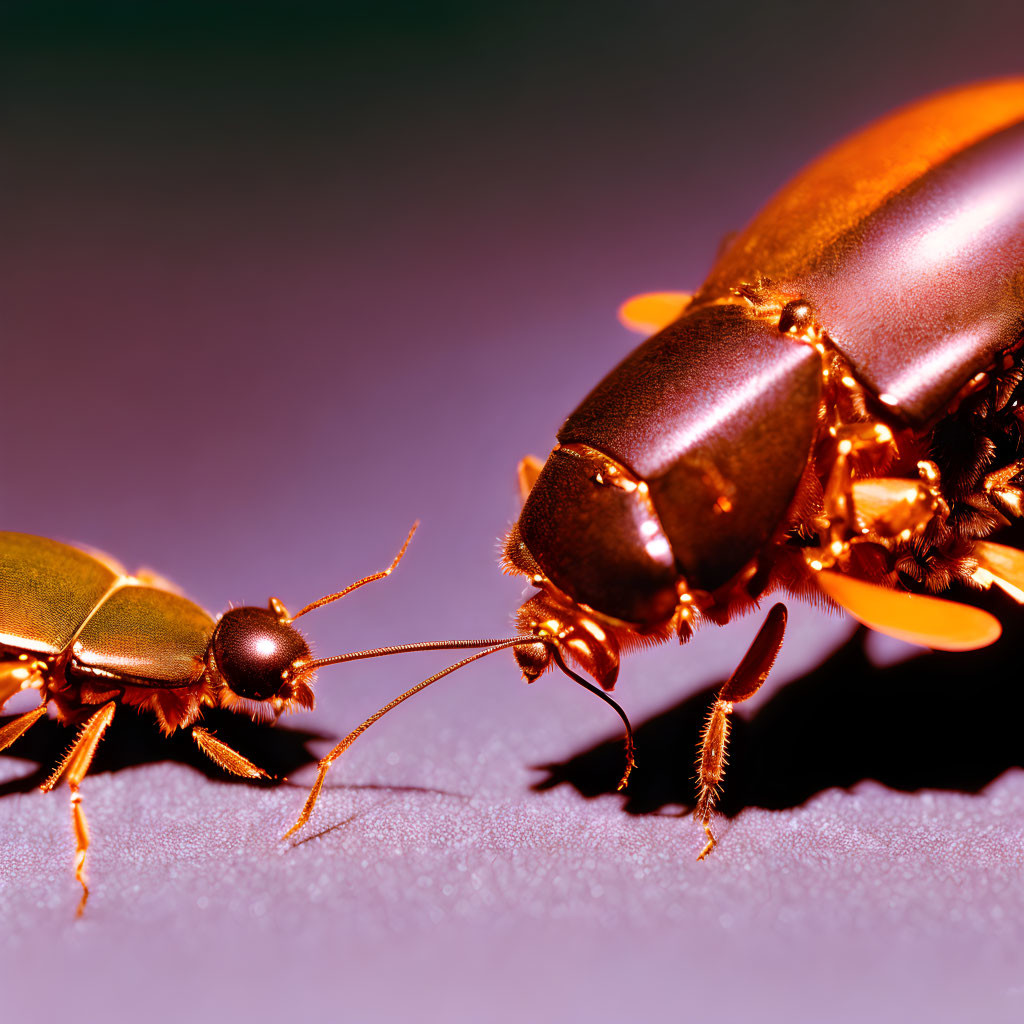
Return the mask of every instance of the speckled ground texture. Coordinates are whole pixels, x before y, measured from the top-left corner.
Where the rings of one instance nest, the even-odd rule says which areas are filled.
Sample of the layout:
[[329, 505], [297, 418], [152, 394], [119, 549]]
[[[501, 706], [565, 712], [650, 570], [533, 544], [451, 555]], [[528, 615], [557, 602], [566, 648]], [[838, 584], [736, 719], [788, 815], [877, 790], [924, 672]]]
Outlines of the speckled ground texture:
[[[117, 4], [115, 19], [6, 8], [2, 25], [5, 231], [0, 247], [4, 411], [0, 519], [4, 527], [89, 544], [168, 575], [211, 611], [277, 596], [294, 608], [388, 562], [415, 517], [424, 525], [396, 576], [304, 621], [317, 654], [425, 638], [503, 635], [522, 588], [496, 571], [497, 540], [517, 513], [513, 470], [521, 454], [547, 452], [561, 418], [636, 341], [613, 321], [617, 301], [638, 291], [698, 283], [722, 238], [818, 150], [872, 117], [938, 87], [1019, 70], [1020, 5], [889, 4], [849, 15], [817, 5], [693, 11], [662, 4], [591, 6], [587, 16], [451, 2], [344, 15], [297, 3], [275, 21], [272, 5], [181, 5], [151, 19]], [[119, 714], [82, 789], [92, 829], [90, 904], [77, 922], [67, 793], [37, 790], [69, 739], [54, 723], [41, 724], [0, 760], [0, 1013], [5, 1021], [691, 1021], [1015, 1021], [1024, 1018], [1024, 790], [1019, 612], [997, 605], [1008, 632], [996, 648], [970, 656], [925, 655], [854, 632], [849, 622], [794, 605], [789, 636], [770, 684], [738, 715], [718, 852], [697, 864], [702, 835], [689, 817], [693, 748], [706, 706], [758, 628], [755, 616], [627, 660], [616, 692], [637, 726], [638, 766], [629, 794], [615, 795], [622, 743], [610, 710], [561, 677], [526, 687], [503, 652], [407, 703], [361, 739], [333, 772], [314, 820], [296, 841], [279, 839], [300, 809], [316, 756], [386, 700], [447, 662], [440, 656], [410, 656], [323, 671], [317, 710], [268, 727], [221, 715], [210, 727], [288, 783], [234, 782], [132, 714]]]
[[[8, 975], [21, 1019], [48, 1019], [54, 1004], [109, 999], [108, 985], [160, 1021], [183, 1013], [169, 970], [200, 994], [199, 1019], [218, 1006], [265, 1021], [298, 1007], [360, 1020], [578, 1019], [582, 1008], [593, 1018], [689, 1019], [689, 1014], [742, 1016], [752, 999], [791, 1006], [794, 1020], [900, 1019], [907, 1006], [927, 1007], [928, 1019], [1013, 1019], [1020, 1011], [1021, 867], [1024, 856], [1024, 773], [1011, 768], [974, 795], [927, 790], [902, 794], [873, 781], [824, 790], [789, 811], [748, 808], [724, 825], [722, 847], [709, 862], [697, 864], [700, 831], [671, 804], [660, 813], [630, 815], [612, 794], [586, 799], [572, 786], [530, 792], [548, 773], [528, 766], [563, 758], [608, 736], [602, 716], [557, 681], [522, 697], [502, 664], [429, 699], [366, 738], [335, 777], [304, 843], [282, 843], [278, 837], [303, 797], [298, 785], [266, 790], [211, 781], [193, 767], [161, 763], [96, 775], [85, 788], [96, 840], [89, 867], [94, 890], [86, 918], [75, 925], [66, 798], [34, 794], [3, 799], [5, 937], [10, 960], [29, 965], [41, 951], [57, 954], [60, 977], [28, 986]], [[656, 707], [676, 695], [672, 663], [646, 664], [645, 700]], [[349, 719], [334, 700], [316, 719], [317, 728], [335, 735]], [[646, 763], [670, 751], [646, 750], [641, 734], [637, 789]], [[670, 753], [689, 763], [691, 737], [682, 735]], [[4, 765], [6, 778], [23, 775], [27, 765], [14, 757]], [[614, 785], [614, 762], [606, 757], [602, 785]], [[481, 707], [478, 715], [459, 717], [466, 702]], [[861, 735], [864, 745], [887, 745], [879, 736]], [[710, 660], [723, 665], [730, 653], [723, 647]]]

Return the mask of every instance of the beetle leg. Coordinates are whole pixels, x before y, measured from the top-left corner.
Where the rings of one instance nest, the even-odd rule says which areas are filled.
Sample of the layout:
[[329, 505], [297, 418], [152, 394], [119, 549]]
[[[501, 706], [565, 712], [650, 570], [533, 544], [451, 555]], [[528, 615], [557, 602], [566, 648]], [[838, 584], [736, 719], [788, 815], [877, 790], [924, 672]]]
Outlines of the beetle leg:
[[785, 605], [777, 604], [770, 610], [765, 621], [740, 664], [719, 693], [709, 712], [698, 750], [698, 798], [693, 817], [701, 822], [708, 840], [697, 859], [702, 860], [717, 844], [711, 828], [711, 819], [727, 761], [726, 753], [730, 724], [729, 717], [735, 705], [752, 697], [762, 685], [770, 672], [782, 643], [787, 617]]
[[656, 333], [680, 317], [693, 298], [691, 294], [680, 292], [654, 292], [640, 294], [627, 300], [619, 307], [618, 318], [626, 328], [637, 333], [646, 334]]
[[823, 503], [828, 522], [827, 553], [828, 565], [843, 553], [850, 539], [857, 533], [853, 503], [853, 459], [860, 454], [880, 455], [893, 445], [893, 434], [885, 424], [868, 422], [830, 428], [830, 433], [835, 437], [837, 444], [835, 459], [824, 490]]
[[22, 655], [16, 660], [0, 662], [0, 710], [8, 700], [23, 690], [38, 686], [41, 679], [41, 664], [34, 661], [26, 655]]
[[[836, 562], [837, 550], [816, 553], [807, 560], [822, 591], [863, 625], [901, 640], [941, 650], [971, 650], [994, 643], [1002, 629], [997, 619], [983, 610], [950, 600], [901, 591], [825, 569]], [[922, 533], [932, 520], [948, 517], [950, 511], [940, 491], [938, 469], [932, 462], [918, 462], [919, 481], [877, 477], [854, 481], [850, 493], [862, 539], [888, 546], [908, 541]], [[970, 578], [984, 589], [996, 585], [1020, 603], [1024, 603], [1024, 552], [979, 540], [970, 552], [977, 565]], [[1021, 492], [1009, 482], [1018, 471], [1015, 464], [986, 477], [986, 491], [996, 507], [1001, 500], [1012, 504], [1013, 494]]]
[[1024, 490], [1012, 484], [1012, 479], [1024, 471], [1024, 460], [1018, 460], [999, 470], [989, 473], [984, 479], [983, 485], [985, 493], [992, 505], [1001, 513], [1009, 519], [1021, 517], [1024, 513]]
[[520, 460], [517, 469], [518, 486], [521, 501], [525, 502], [543, 467], [543, 462], [535, 456], [529, 455]]
[[17, 717], [0, 729], [0, 751], [4, 750], [11, 745], [44, 715], [46, 711], [46, 703]]
[[204, 728], [194, 727], [190, 734], [200, 750], [216, 764], [225, 770], [240, 776], [254, 779], [261, 778], [268, 780], [271, 776], [232, 748], [218, 739]]
[[87, 720], [75, 742], [57, 768], [40, 788], [44, 791], [51, 791], [65, 773], [71, 794], [72, 821], [76, 840], [75, 876], [84, 891], [75, 915], [80, 916], [84, 910], [89, 894], [84, 872], [86, 854], [89, 846], [89, 835], [87, 821], [81, 802], [80, 785], [88, 771], [100, 740], [115, 714], [116, 702], [111, 700]]

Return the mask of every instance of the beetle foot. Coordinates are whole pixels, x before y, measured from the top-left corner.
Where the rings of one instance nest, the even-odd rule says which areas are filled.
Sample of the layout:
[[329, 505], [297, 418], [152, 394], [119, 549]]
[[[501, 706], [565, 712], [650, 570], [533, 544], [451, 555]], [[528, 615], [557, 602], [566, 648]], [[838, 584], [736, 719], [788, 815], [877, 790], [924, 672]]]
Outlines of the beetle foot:
[[73, 827], [76, 840], [76, 850], [74, 862], [74, 871], [76, 880], [82, 888], [82, 895], [76, 910], [76, 917], [82, 917], [89, 898], [90, 892], [85, 876], [85, 866], [86, 856], [89, 846], [89, 835], [88, 826], [81, 800], [80, 790], [77, 784], [71, 784], [71, 803]]
[[710, 827], [710, 824], [707, 820], [702, 823], [708, 841], [696, 858], [698, 862], [704, 860], [707, 855], [715, 848], [717, 842]]

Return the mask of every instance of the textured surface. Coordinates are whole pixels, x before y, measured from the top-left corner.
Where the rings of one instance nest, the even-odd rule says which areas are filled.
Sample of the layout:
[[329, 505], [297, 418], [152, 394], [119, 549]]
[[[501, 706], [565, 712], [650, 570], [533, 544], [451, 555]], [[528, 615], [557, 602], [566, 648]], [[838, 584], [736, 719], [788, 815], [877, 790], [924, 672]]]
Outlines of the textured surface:
[[[906, 1002], [928, 1007], [929, 1020], [1015, 1019], [1024, 1009], [1017, 955], [1024, 916], [1024, 772], [1007, 770], [974, 794], [926, 790], [903, 794], [871, 780], [793, 800], [805, 780], [787, 776], [784, 749], [768, 756], [780, 810], [748, 808], [724, 824], [721, 848], [708, 863], [695, 862], [700, 832], [672, 801], [641, 815], [624, 813], [625, 799], [611, 795], [622, 750], [604, 707], [549, 676], [528, 691], [513, 680], [509, 664], [496, 660], [450, 688], [424, 697], [362, 740], [334, 775], [305, 841], [292, 846], [278, 838], [305, 795], [297, 785], [263, 789], [213, 780], [183, 764], [148, 764], [95, 775], [84, 788], [95, 839], [90, 866], [94, 894], [85, 920], [74, 923], [67, 796], [30, 793], [1, 800], [5, 960], [27, 965], [40, 949], [57, 950], [62, 979], [96, 999], [109, 983], [101, 966], [113, 958], [132, 967], [118, 978], [119, 996], [160, 1020], [178, 1019], [180, 1006], [148, 1001], [172, 964], [209, 1006], [230, 1006], [265, 1021], [296, 1003], [310, 1013], [332, 1014], [340, 1001], [360, 1019], [403, 1020], [430, 994], [422, 1019], [561, 1020], [588, 1006], [596, 1018], [678, 1019], [677, 995], [691, 1012], [743, 1014], [752, 993], [786, 1006], [793, 1020], [904, 1020]], [[666, 726], [641, 713], [635, 798], [653, 803], [686, 797], [695, 713], [675, 710], [678, 676], [719, 678], [756, 623], [748, 621], [681, 652], [668, 650], [634, 662], [628, 706], [671, 707]], [[860, 731], [863, 717], [878, 722], [878, 690], [845, 694], [850, 722], [807, 706], [802, 716], [827, 735], [806, 738], [811, 754], [824, 742], [844, 749], [844, 772], [864, 770], [855, 747], [888, 747], [881, 736]], [[736, 730], [736, 789], [749, 793], [749, 761], [766, 757], [760, 743], [792, 745], [771, 706], [802, 687], [827, 697], [821, 680], [799, 680], [762, 697], [749, 728]], [[804, 610], [779, 667], [778, 683], [820, 659], [820, 648], [849, 630]], [[299, 758], [304, 733], [239, 728], [230, 738], [247, 753]], [[21, 1020], [49, 1020], [51, 1002], [20, 972], [6, 975]], [[911, 721], [909, 742], [926, 750], [919, 770], [943, 762], [945, 733]], [[288, 723], [338, 734], [351, 718], [333, 701], [315, 717]], [[909, 680], [888, 693], [900, 707], [919, 699], [928, 667], [907, 676], [905, 664], [889, 670]], [[5, 779], [26, 778], [34, 757], [5, 761]], [[825, 758], [809, 767], [812, 786], [835, 768]], [[896, 772], [907, 758], [892, 749], [881, 760]], [[576, 780], [542, 792], [530, 790], [561, 777]], [[765, 717], [768, 738], [749, 732]], [[150, 735], [127, 727], [129, 744]]]
[[[424, 525], [392, 579], [302, 620], [316, 654], [443, 636], [494, 636], [506, 628], [521, 588], [495, 570], [497, 539], [516, 515], [515, 464], [524, 453], [546, 454], [562, 419], [635, 342], [612, 318], [618, 301], [643, 289], [695, 287], [722, 241], [809, 158], [870, 119], [937, 87], [1020, 69], [1019, 4], [890, 4], [849, 14], [816, 4], [704, 13], [669, 4], [589, 6], [587, 15], [454, 2], [362, 6], [360, 16], [320, 25], [302, 2], [273, 22], [264, 3], [200, 24], [214, 5], [113, 5], [93, 24], [77, 5], [44, 4], [3, 32], [0, 294], [4, 404], [0, 513], [3, 527], [86, 544], [167, 575], [209, 611], [277, 596], [294, 609], [388, 563], [415, 517]], [[630, 796], [610, 795], [622, 763], [614, 715], [580, 688], [550, 676], [527, 689], [502, 653], [412, 700], [362, 738], [334, 772], [305, 844], [277, 841], [300, 808], [315, 753], [444, 660], [412, 657], [322, 672], [317, 710], [270, 729], [215, 720], [216, 734], [294, 785], [269, 788], [225, 781], [186, 740], [160, 740], [151, 725], [119, 713], [82, 788], [93, 832], [91, 905], [78, 923], [67, 794], [36, 791], [69, 736], [40, 722], [0, 768], [0, 983], [5, 1021], [254, 1021], [1018, 1021], [1024, 1012], [1022, 859], [1024, 819], [1018, 647], [871, 668], [850, 645], [822, 663], [850, 626], [798, 608], [775, 676], [736, 728], [722, 850], [698, 866], [699, 830], [684, 816], [694, 744], [711, 688], [731, 671], [759, 624], [754, 618], [625, 660], [617, 693], [638, 726], [638, 769]]]

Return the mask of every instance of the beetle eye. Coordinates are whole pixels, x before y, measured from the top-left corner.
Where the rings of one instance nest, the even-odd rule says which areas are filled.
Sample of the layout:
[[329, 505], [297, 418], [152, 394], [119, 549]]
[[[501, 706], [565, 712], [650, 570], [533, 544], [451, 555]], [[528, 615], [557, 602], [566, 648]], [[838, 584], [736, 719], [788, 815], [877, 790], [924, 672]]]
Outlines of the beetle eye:
[[310, 651], [304, 639], [294, 628], [281, 622], [270, 609], [256, 607], [243, 607], [230, 610], [219, 621], [212, 640], [213, 654], [217, 667], [230, 689], [239, 696], [256, 700], [266, 700], [278, 695], [284, 684], [282, 673], [300, 659], [310, 659]]

